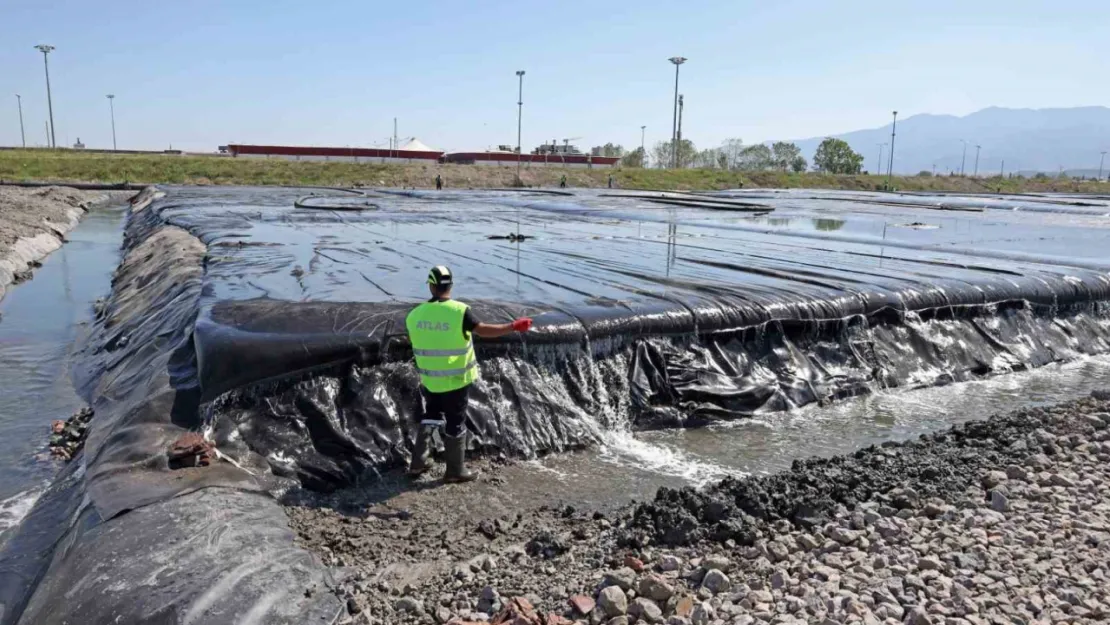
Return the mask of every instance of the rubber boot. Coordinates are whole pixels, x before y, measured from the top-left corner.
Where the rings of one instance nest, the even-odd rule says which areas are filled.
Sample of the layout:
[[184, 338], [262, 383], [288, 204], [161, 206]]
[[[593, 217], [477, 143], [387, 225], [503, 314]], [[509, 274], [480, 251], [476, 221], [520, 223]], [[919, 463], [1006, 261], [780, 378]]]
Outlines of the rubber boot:
[[421, 475], [429, 469], [429, 463], [430, 455], [429, 444], [432, 432], [432, 427], [422, 425], [418, 431], [408, 472], [409, 477], [416, 477]]
[[476, 474], [468, 472], [465, 467], [465, 449], [467, 436], [465, 430], [460, 436], [454, 437], [444, 434], [446, 472], [443, 479], [447, 483], [464, 483], [473, 481], [477, 478]]

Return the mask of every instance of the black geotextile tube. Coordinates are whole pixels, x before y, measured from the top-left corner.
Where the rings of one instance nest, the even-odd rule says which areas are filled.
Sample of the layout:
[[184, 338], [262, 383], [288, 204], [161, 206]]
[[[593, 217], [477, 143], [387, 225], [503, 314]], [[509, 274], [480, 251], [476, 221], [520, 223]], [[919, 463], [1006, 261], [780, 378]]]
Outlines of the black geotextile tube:
[[282, 508], [253, 476], [229, 463], [171, 471], [165, 450], [181, 433], [201, 427], [195, 357], [192, 351], [192, 326], [199, 304], [204, 247], [181, 229], [166, 226], [148, 206], [155, 193], [150, 189], [135, 199], [127, 218], [122, 261], [113, 280], [113, 292], [97, 318], [74, 375], [78, 388], [96, 409], [83, 453], [67, 466], [0, 548], [0, 625], [55, 623], [185, 624], [190, 623], [333, 623], [344, 608], [330, 589], [330, 574], [313, 555], [297, 547]]
[[[899, 315], [856, 316], [840, 320], [773, 322], [738, 330], [695, 336], [681, 334], [665, 337], [628, 331], [587, 340], [579, 325], [565, 324], [566, 332], [539, 333], [526, 343], [507, 341], [479, 349], [483, 379], [473, 387], [467, 422], [477, 448], [513, 455], [540, 454], [595, 443], [606, 429], [687, 426], [866, 393], [877, 387], [924, 386], [964, 380], [1110, 351], [1110, 317], [1104, 304], [1091, 303], [1049, 308], [1016, 300], [1005, 305], [949, 307]], [[245, 463], [298, 481], [306, 487], [326, 491], [374, 479], [377, 472], [404, 463], [420, 408], [419, 384], [403, 339], [392, 332], [401, 318], [362, 316], [365, 325], [379, 329], [376, 347], [344, 353], [332, 345], [315, 353], [313, 341], [277, 343], [287, 347], [278, 353], [267, 342], [252, 343], [253, 363], [266, 364], [274, 374], [265, 386], [231, 392], [215, 402], [213, 412], [221, 448]], [[311, 306], [315, 313], [344, 327], [343, 306]], [[299, 325], [305, 318], [294, 314], [275, 315], [286, 324]], [[307, 375], [280, 382], [282, 369]], [[261, 315], [253, 315], [253, 329], [269, 325]], [[212, 357], [225, 368], [230, 350]], [[305, 357], [313, 352], [322, 357], [307, 368]], [[235, 308], [241, 314], [253, 308], [241, 302]], [[559, 340], [569, 338], [582, 341], [569, 345]], [[224, 377], [235, 370], [218, 369]]]

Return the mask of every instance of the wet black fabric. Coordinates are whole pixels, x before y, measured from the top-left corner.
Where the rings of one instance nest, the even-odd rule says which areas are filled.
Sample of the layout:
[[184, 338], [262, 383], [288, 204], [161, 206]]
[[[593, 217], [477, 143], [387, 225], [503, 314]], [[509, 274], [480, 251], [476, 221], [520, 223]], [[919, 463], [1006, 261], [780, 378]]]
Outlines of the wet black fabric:
[[[47, 493], [0, 552], [0, 623], [129, 622], [333, 622], [343, 607], [324, 588], [329, 582], [324, 566], [293, 545], [281, 507], [264, 492], [296, 482], [321, 491], [373, 480], [380, 470], [406, 463], [421, 410], [419, 385], [403, 319], [426, 296], [427, 267], [448, 263], [459, 281], [454, 294], [490, 324], [533, 316], [533, 332], [476, 342], [482, 378], [471, 387], [466, 418], [475, 448], [524, 456], [591, 444], [609, 429], [694, 425], [882, 389], [942, 384], [1110, 351], [1109, 203], [1092, 197], [1079, 206], [1052, 198], [980, 199], [852, 193], [764, 192], [734, 201], [761, 204], [759, 213], [683, 197], [647, 198], [503, 191], [378, 192], [341, 201], [337, 192], [294, 208], [304, 189], [172, 188], [128, 217], [124, 263], [73, 374], [96, 411], [83, 457]], [[199, 469], [169, 470], [164, 451], [180, 433], [208, 431], [225, 460]]]

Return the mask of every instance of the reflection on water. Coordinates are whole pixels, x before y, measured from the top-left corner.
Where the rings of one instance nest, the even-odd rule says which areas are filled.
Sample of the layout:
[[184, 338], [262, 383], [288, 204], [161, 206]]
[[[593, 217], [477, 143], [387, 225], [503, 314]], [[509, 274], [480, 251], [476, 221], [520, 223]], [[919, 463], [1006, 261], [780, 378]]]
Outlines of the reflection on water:
[[841, 229], [847, 221], [840, 219], [816, 218], [812, 220], [815, 227], [818, 231], [835, 231]]
[[120, 224], [122, 212], [118, 209], [92, 211], [67, 237], [69, 241], [46, 259], [31, 281], [10, 289], [0, 305], [0, 386], [5, 396], [0, 405], [0, 530], [13, 525], [29, 510], [39, 490], [54, 474], [59, 465], [44, 457], [52, 420], [67, 418], [84, 403], [73, 392], [69, 374], [69, 359], [86, 323], [91, 317], [91, 303], [109, 292], [111, 272], [117, 264], [121, 237]]

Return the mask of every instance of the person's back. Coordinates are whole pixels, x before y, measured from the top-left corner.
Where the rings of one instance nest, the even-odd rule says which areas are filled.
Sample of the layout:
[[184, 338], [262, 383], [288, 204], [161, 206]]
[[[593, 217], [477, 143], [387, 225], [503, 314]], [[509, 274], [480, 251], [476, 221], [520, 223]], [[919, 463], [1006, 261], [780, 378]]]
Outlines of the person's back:
[[531, 319], [521, 318], [510, 324], [488, 324], [478, 321], [466, 304], [451, 299], [453, 276], [446, 266], [436, 266], [429, 271], [428, 282], [432, 298], [416, 307], [406, 316], [406, 325], [423, 390], [424, 416], [420, 423], [409, 471], [410, 475], [419, 475], [427, 470], [431, 432], [438, 427], [444, 427], [444, 442], [447, 470], [444, 479], [448, 482], [466, 482], [476, 477], [465, 470], [466, 414], [470, 386], [480, 377], [472, 338], [474, 334], [484, 338], [494, 338], [514, 332], [527, 332], [531, 327]]

